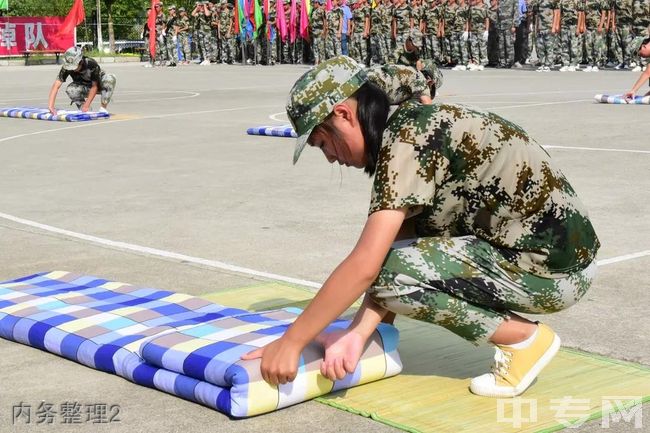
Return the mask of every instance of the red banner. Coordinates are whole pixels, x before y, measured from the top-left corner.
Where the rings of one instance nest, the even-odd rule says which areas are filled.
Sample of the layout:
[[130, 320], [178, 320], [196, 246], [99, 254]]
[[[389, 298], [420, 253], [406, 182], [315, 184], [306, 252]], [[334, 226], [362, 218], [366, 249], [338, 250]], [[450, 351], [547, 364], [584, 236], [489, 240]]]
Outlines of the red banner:
[[65, 17], [0, 17], [0, 56], [17, 56], [22, 54], [27, 51], [58, 51], [62, 52], [75, 45], [74, 29], [68, 33], [62, 34], [58, 34], [61, 27], [64, 21]]

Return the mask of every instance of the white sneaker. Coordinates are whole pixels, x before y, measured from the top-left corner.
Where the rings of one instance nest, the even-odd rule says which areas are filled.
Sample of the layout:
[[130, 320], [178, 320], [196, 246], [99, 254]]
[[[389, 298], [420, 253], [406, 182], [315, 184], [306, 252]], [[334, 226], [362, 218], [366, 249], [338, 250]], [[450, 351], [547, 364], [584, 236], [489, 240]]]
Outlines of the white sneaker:
[[565, 72], [569, 71], [569, 67], [567, 66], [563, 66], [558, 70], [561, 72]]
[[100, 113], [107, 113], [107, 114], [109, 113], [104, 107], [100, 107], [98, 111]]
[[591, 68], [591, 72], [599, 72], [599, 70], [598, 66], [594, 66]]
[[477, 68], [478, 71], [483, 71], [485, 67], [483, 66], [485, 65], [479, 65]]
[[541, 66], [537, 68], [536, 71], [537, 72], [544, 72], [545, 68], [544, 66]]
[[523, 67], [521, 63], [519, 62], [515, 62], [513, 65], [514, 68], [518, 68], [519, 69]]
[[630, 64], [628, 66], [631, 68], [636, 68], [638, 66], [636, 62], [632, 61], [634, 62], [630, 62]]
[[552, 69], [548, 66], [544, 66], [544, 72], [550, 72], [551, 70]]
[[206, 59], [207, 60], [203, 60], [199, 65], [204, 66], [210, 65], [210, 61]]
[[590, 66], [588, 66], [584, 68], [583, 71], [586, 72], [592, 72], [592, 67]]
[[642, 71], [642, 70], [641, 66], [638, 65], [636, 66], [632, 69], [631, 68], [631, 72], [638, 72]]
[[569, 66], [567, 70], [569, 72], [576, 72], [576, 67], [574, 66]]

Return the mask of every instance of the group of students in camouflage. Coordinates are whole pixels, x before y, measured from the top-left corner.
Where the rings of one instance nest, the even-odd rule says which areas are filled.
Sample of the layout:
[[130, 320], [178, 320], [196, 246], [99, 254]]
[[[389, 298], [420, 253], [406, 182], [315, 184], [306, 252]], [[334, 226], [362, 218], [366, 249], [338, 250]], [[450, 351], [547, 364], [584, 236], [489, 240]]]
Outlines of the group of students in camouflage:
[[[596, 71], [605, 66], [638, 70], [643, 66], [637, 52], [629, 48], [636, 45], [634, 40], [648, 38], [650, 23], [650, 0], [346, 0], [331, 0], [332, 8], [326, 11], [325, 0], [313, 0], [309, 23], [309, 38], [303, 39], [299, 31], [300, 19], [290, 20], [290, 1], [284, 1], [285, 23], [295, 27], [295, 40], [280, 37], [276, 0], [270, 0], [269, 13], [256, 39], [250, 33], [243, 38], [235, 32], [233, 6], [228, 0], [219, 3], [197, 2], [192, 13], [170, 6], [164, 14], [162, 2], [156, 5], [157, 63], [173, 66], [179, 63], [179, 51], [185, 63], [198, 56], [201, 64], [228, 63], [245, 60], [249, 63], [317, 63], [344, 53], [366, 65], [387, 64], [395, 61], [407, 38], [412, 37], [422, 57], [457, 69], [481, 70], [487, 65], [507, 68], [536, 63], [539, 71], [549, 71], [557, 64], [561, 71], [578, 71], [581, 63], [586, 65], [585, 71]], [[300, 17], [300, 2], [297, 2], [297, 17]]]

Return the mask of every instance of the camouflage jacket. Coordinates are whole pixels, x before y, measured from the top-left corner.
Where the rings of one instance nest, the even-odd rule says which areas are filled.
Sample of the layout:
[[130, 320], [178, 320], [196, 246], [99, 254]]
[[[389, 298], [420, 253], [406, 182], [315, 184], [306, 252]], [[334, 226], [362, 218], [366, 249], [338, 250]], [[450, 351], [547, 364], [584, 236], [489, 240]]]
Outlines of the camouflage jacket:
[[326, 12], [324, 7], [317, 8], [319, 9], [314, 8], [311, 13], [310, 20], [310, 27], [313, 35], [317, 37], [321, 35], [324, 29], [326, 17]]
[[486, 6], [483, 5], [479, 6], [472, 6], [470, 10], [470, 29], [472, 32], [481, 33], [488, 29], [485, 26], [485, 21], [487, 17], [487, 10]]
[[412, 67], [394, 64], [385, 64], [367, 68], [366, 71], [369, 81], [375, 84], [383, 90], [387, 95], [390, 101], [391, 105], [398, 105], [407, 100], [412, 99], [417, 99], [421, 96], [427, 96], [432, 97], [424, 75]]
[[577, 25], [578, 19], [578, 14], [582, 7], [582, 3], [577, 0], [560, 0], [561, 18], [561, 23], [562, 27], [572, 25], [570, 26]]
[[234, 12], [229, 8], [224, 8], [219, 16], [219, 30], [220, 36], [227, 36], [229, 29], [231, 34], [234, 33]]
[[540, 31], [546, 31], [550, 32], [553, 23], [554, 11], [559, 9], [560, 5], [558, 0], [538, 0], [536, 8], [536, 14], [538, 18], [539, 28]]
[[606, 4], [601, 0], [584, 0], [583, 10], [585, 10], [585, 25], [587, 30], [597, 30], [598, 26], [600, 22], [602, 12], [607, 8]]
[[354, 23], [353, 30], [354, 34], [362, 34], [365, 29], [365, 20], [369, 17], [370, 13], [370, 9], [367, 5], [362, 7], [358, 7], [352, 10], [352, 22]]
[[412, 15], [412, 9], [406, 5], [401, 6], [403, 7], [394, 8], [393, 13], [393, 17], [395, 21], [396, 27], [396, 34], [399, 35], [405, 34], [409, 32]]
[[506, 29], [514, 27], [517, 27], [518, 13], [518, 0], [499, 0], [498, 11], [498, 17], [497, 26], [502, 29]]
[[165, 28], [167, 20], [167, 17], [162, 13], [156, 15], [155, 24], [156, 35], [158, 36], [161, 35]]
[[332, 37], [337, 35], [338, 31], [340, 30], [341, 22], [341, 17], [343, 16], [343, 12], [340, 7], [331, 9], [329, 12], [326, 12], [326, 16], [328, 27], [328, 37]]
[[433, 7], [429, 7], [425, 9], [424, 16], [423, 18], [426, 24], [426, 34], [429, 35], [436, 36], [438, 29], [442, 12], [442, 7], [440, 5]]
[[414, 218], [417, 237], [451, 237], [474, 235], [497, 247], [512, 265], [536, 275], [549, 278], [562, 277], [585, 268], [593, 261], [600, 244], [586, 211], [570, 184], [543, 148], [518, 126], [495, 114], [457, 105], [438, 104], [424, 105], [408, 101], [401, 104], [388, 121], [379, 155], [373, 184], [369, 213], [385, 209], [407, 208], [407, 218]]

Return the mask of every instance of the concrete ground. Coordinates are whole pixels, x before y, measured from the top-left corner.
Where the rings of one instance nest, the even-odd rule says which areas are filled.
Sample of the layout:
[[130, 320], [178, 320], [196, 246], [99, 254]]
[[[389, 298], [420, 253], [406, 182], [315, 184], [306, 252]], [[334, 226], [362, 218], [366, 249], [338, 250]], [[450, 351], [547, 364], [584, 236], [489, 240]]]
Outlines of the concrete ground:
[[[110, 120], [77, 124], [0, 118], [0, 281], [47, 270], [68, 270], [136, 284], [196, 294], [258, 283], [263, 272], [320, 283], [353, 247], [363, 225], [369, 200], [370, 181], [360, 172], [327, 164], [318, 150], [306, 149], [298, 165], [292, 167], [293, 140], [245, 135], [249, 126], [286, 123], [283, 110], [289, 88], [306, 67], [279, 66], [273, 67], [212, 66], [145, 69], [138, 65], [107, 65], [105, 69], [119, 77]], [[648, 107], [594, 104], [594, 93], [619, 93], [631, 87], [638, 75], [628, 72], [572, 73], [540, 73], [510, 70], [489, 70], [482, 72], [446, 72], [438, 101], [468, 104], [492, 110], [519, 124], [542, 144], [557, 147], [548, 149], [588, 208], [601, 241], [599, 274], [585, 298], [571, 309], [542, 318], [560, 333], [565, 346], [650, 365], [649, 281], [650, 255], [650, 147], [648, 143]], [[249, 420], [233, 421], [215, 411], [16, 343], [0, 340], [0, 429], [35, 430], [35, 424], [12, 426], [11, 409], [22, 402], [35, 410], [41, 401], [58, 405], [67, 401], [120, 405], [119, 421], [103, 426], [107, 431], [194, 431], [257, 432], [352, 431], [387, 432], [395, 429], [312, 401]], [[0, 85], [0, 106], [46, 106], [49, 88], [58, 71], [55, 66], [2, 67]], [[650, 414], [646, 403], [642, 431], [623, 421], [609, 427], [608, 432], [650, 431]], [[600, 431], [600, 422], [592, 422], [576, 430], [582, 432]], [[245, 273], [221, 268], [219, 262], [245, 267]], [[44, 427], [48, 431], [69, 431], [71, 426], [58, 424]], [[57, 107], [66, 108], [67, 96], [60, 91]], [[130, 250], [109, 241], [128, 242]], [[154, 255], [141, 247], [163, 250]], [[94, 236], [101, 239], [82, 239], [79, 234]]]

